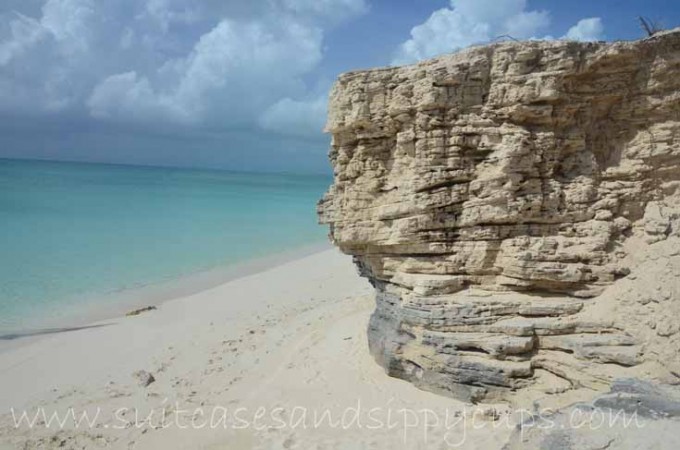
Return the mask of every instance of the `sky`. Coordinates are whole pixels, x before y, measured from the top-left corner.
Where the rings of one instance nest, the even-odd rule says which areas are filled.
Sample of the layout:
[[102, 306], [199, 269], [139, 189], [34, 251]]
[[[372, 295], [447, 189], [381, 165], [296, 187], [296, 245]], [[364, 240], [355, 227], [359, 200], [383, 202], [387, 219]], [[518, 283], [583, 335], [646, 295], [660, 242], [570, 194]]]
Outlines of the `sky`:
[[409, 63], [509, 35], [519, 39], [630, 40], [644, 36], [636, 18], [642, 14], [666, 28], [680, 26], [680, 3], [673, 0], [355, 0], [2, 0], [0, 4], [0, 157], [217, 168], [237, 170], [328, 173], [328, 136], [323, 133], [328, 92], [337, 75], [350, 70]]

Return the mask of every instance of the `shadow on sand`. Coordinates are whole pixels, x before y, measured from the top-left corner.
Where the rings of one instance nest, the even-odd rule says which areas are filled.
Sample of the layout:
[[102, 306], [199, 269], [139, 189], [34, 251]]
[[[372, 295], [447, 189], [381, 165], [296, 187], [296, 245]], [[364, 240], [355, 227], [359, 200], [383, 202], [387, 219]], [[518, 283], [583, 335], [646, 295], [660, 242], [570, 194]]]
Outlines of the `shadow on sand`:
[[109, 326], [111, 324], [100, 324], [96, 325], [93, 325], [77, 327], [71, 327], [49, 328], [45, 329], [31, 330], [23, 332], [12, 333], [0, 335], [0, 341], [9, 341], [18, 339], [31, 337], [45, 335], [54, 334], [77, 331], [87, 329]]

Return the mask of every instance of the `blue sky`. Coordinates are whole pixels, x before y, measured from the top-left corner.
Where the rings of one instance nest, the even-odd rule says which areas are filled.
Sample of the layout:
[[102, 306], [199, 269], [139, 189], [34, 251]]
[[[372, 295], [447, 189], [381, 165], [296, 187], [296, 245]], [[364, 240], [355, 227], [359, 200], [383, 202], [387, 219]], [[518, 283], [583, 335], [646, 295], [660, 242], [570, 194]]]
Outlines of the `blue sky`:
[[122, 0], [107, 2], [95, 0], [4, 0], [0, 6], [0, 157], [14, 157], [296, 172], [328, 172], [326, 157], [329, 139], [322, 132], [328, 88], [339, 73], [350, 70], [411, 62], [509, 34], [517, 38], [597, 40], [635, 39], [643, 36], [635, 18], [641, 13], [668, 28], [678, 26], [678, 1], [588, 0], [409, 0]]

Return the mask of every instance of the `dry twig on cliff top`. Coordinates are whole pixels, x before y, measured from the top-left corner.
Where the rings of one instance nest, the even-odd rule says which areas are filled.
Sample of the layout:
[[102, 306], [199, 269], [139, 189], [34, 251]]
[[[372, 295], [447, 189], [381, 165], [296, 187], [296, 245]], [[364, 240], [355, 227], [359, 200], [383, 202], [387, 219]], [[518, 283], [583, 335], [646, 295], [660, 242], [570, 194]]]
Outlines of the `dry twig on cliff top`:
[[649, 19], [642, 16], [637, 16], [640, 23], [641, 28], [646, 32], [649, 37], [653, 36], [659, 32], [663, 31], [663, 29], [658, 22]]

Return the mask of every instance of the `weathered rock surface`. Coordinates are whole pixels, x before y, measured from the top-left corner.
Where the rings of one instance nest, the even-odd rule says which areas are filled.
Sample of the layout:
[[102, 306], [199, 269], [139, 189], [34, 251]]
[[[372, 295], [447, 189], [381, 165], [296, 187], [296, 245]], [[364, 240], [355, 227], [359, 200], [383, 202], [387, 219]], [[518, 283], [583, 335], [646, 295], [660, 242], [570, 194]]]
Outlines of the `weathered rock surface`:
[[330, 238], [344, 252], [354, 255], [361, 274], [369, 279], [376, 289], [377, 306], [369, 328], [370, 350], [391, 375], [410, 380], [418, 386], [473, 401], [512, 398], [515, 392], [535, 392], [547, 395], [605, 390], [615, 378], [633, 376], [670, 382], [680, 382], [680, 91], [680, 30], [639, 41], [611, 43], [543, 42], [503, 43], [474, 48], [409, 66], [344, 73], [331, 92], [327, 129], [333, 136], [330, 158], [334, 169], [334, 183], [319, 204], [320, 221], [330, 225]]
[[559, 450], [594, 449], [642, 449], [675, 450], [680, 447], [680, 434], [677, 430], [680, 423], [677, 419], [680, 414], [680, 402], [677, 389], [670, 389], [631, 379], [615, 380], [610, 392], [600, 396], [592, 402], [576, 404], [556, 411], [540, 411], [535, 414], [524, 414], [525, 420], [517, 426], [513, 434], [504, 447], [504, 450], [542, 449]]

